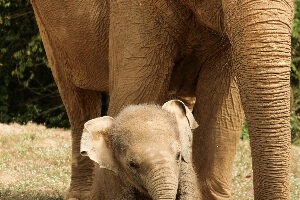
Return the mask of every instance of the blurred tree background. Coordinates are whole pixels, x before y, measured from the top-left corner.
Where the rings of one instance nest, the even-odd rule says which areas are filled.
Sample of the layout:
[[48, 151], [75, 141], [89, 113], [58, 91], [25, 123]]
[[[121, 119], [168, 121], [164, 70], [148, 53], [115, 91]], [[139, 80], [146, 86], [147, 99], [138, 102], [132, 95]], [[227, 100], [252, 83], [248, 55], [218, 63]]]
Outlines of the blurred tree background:
[[[65, 109], [62, 103], [56, 86], [53, 79], [47, 60], [31, 6], [29, 0], [0, 0], [0, 91], [0, 122], [5, 123], [13, 122], [24, 123], [31, 121], [44, 124], [49, 127], [63, 127], [68, 128], [69, 124]], [[293, 27], [292, 44], [291, 80], [293, 92], [293, 97], [291, 109], [291, 123], [292, 131], [291, 136], [292, 142], [300, 145], [300, 10], [300, 0], [295, 0], [295, 15]], [[242, 139], [249, 139], [247, 131], [247, 126], [244, 122]]]
[[53, 79], [47, 60], [32, 8], [29, 0], [0, 0], [0, 78], [0, 122], [5, 123], [13, 122], [24, 123], [31, 121], [45, 124], [49, 127], [69, 127], [69, 124], [64, 106], [63, 106], [56, 86]]
[[292, 91], [293, 96], [291, 104], [291, 125], [292, 131], [291, 135], [292, 143], [299, 145], [300, 145], [300, 0], [295, 0], [295, 6], [294, 21], [293, 25], [292, 42], [292, 54], [291, 75], [291, 81]]

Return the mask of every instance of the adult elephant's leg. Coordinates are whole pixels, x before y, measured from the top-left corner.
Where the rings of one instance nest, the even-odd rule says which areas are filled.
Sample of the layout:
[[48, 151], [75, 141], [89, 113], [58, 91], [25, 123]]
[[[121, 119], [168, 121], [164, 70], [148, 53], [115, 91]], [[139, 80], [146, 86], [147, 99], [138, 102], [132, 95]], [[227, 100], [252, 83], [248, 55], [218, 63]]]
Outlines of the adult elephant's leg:
[[[169, 82], [177, 51], [174, 40], [176, 40], [180, 31], [179, 23], [174, 18], [177, 13], [172, 13], [172, 5], [168, 6], [163, 4], [153, 5], [153, 1], [143, 0], [138, 1], [124, 0], [119, 1], [110, 1], [110, 20], [109, 41], [110, 81], [110, 103], [108, 113], [111, 116], [116, 116], [124, 106], [129, 104], [150, 103], [162, 103], [168, 96], [167, 91]], [[119, 183], [117, 181], [113, 184], [100, 187], [103, 194], [99, 195], [105, 199], [112, 190], [116, 190], [116, 187]], [[115, 177], [108, 172], [102, 169], [102, 180], [111, 180]]]
[[99, 117], [101, 114], [101, 108], [102, 104], [101, 99], [101, 92], [81, 89], [73, 85], [71, 81], [68, 79], [68, 75], [61, 66], [64, 64], [64, 57], [61, 57], [52, 51], [52, 47], [48, 46], [45, 46], [47, 54], [48, 59], [50, 63], [54, 78], [58, 87], [60, 94], [66, 109], [71, 126], [72, 142], [72, 155], [71, 176], [71, 180], [69, 189], [66, 196], [66, 199], [70, 199], [73, 198], [81, 200], [82, 199], [88, 199], [90, 192], [93, 179], [93, 175], [94, 163], [87, 157], [80, 155], [80, 142], [84, 123], [89, 120], [93, 118]]
[[223, 5], [226, 30], [232, 45], [233, 55], [233, 65], [238, 77], [238, 83], [241, 93], [241, 97], [246, 117], [249, 130], [252, 156], [254, 179], [254, 195], [255, 199], [267, 200], [270, 199], [289, 199], [290, 184], [289, 186], [290, 172], [290, 116], [289, 112], [290, 104], [290, 84], [291, 24], [293, 17], [293, 0], [263, 1], [246, 0], [234, 1], [223, 0]]
[[48, 46], [45, 46], [49, 62], [57, 85], [62, 99], [66, 109], [71, 126], [72, 142], [72, 155], [71, 178], [70, 187], [66, 196], [66, 199], [74, 198], [79, 199], [87, 199], [89, 196], [92, 183], [93, 175], [94, 163], [88, 157], [84, 157], [80, 155], [80, 142], [84, 123], [89, 120], [93, 118], [99, 117], [101, 114], [101, 92], [81, 89], [73, 85], [71, 81], [68, 79], [68, 75], [61, 66], [64, 64], [64, 57], [61, 57], [52, 51], [52, 47]]
[[84, 123], [89, 120], [93, 118], [99, 117], [101, 113], [101, 95], [99, 92], [84, 90], [76, 88], [68, 88], [71, 90], [59, 89], [65, 106], [68, 114], [69, 120], [71, 124], [72, 136], [72, 157], [71, 180], [70, 187], [67, 195], [67, 199], [70, 198], [87, 199], [89, 195], [93, 179], [92, 174], [93, 176], [94, 163], [88, 158], [80, 155], [80, 142]]
[[72, 163], [70, 187], [67, 195], [67, 199], [72, 198], [83, 199], [87, 199], [89, 195], [89, 191], [92, 184], [93, 167], [93, 163], [89, 158], [80, 156], [80, 141], [84, 123], [90, 119], [99, 117], [101, 113], [101, 96], [99, 92], [81, 89], [75, 86], [69, 78], [70, 74], [66, 70], [68, 57], [65, 51], [60, 45], [60, 43], [50, 42], [54, 40], [45, 30], [44, 24], [42, 23], [38, 12], [35, 12], [36, 17], [44, 45], [51, 70], [60, 93], [62, 99], [67, 111], [72, 131]]
[[115, 115], [125, 106], [129, 104], [148, 103], [162, 103], [168, 96], [167, 92], [173, 67], [177, 53], [177, 43], [180, 43], [180, 36], [184, 28], [184, 18], [187, 12], [178, 9], [174, 2], [167, 2], [142, 0], [138, 1], [123, 0], [121, 1], [111, 1], [110, 30], [109, 32], [110, 36], [109, 52], [110, 60], [110, 100], [109, 115]]
[[231, 71], [230, 60], [227, 55], [229, 51], [223, 50], [217, 53], [217, 58], [210, 59], [209, 64], [204, 66], [200, 72], [196, 94], [197, 100], [194, 109], [194, 114], [199, 126], [196, 130], [193, 141], [193, 158], [200, 183], [201, 191], [204, 199], [208, 200], [219, 199], [230, 199], [231, 194], [230, 190], [231, 186], [232, 172], [233, 162], [238, 142], [240, 137], [243, 118], [243, 113], [238, 90], [236, 80]]

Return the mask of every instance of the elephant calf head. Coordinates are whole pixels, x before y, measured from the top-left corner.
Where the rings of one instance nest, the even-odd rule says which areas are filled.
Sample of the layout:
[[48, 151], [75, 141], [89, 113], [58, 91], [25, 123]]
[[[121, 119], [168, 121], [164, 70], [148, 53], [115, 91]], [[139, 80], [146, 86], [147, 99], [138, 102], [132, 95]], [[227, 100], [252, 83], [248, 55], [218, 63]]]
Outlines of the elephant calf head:
[[100, 168], [104, 168], [112, 171], [119, 175], [126, 184], [136, 189], [140, 192], [154, 199], [175, 199], [178, 191], [178, 187], [180, 180], [182, 162], [189, 163], [191, 159], [191, 144], [192, 134], [191, 130], [197, 127], [198, 125], [189, 109], [181, 102], [177, 100], [171, 100], [163, 105], [162, 107], [154, 105], [136, 105], [126, 107], [115, 119], [111, 117], [106, 116], [90, 120], [85, 123], [81, 143], [81, 154], [89, 157], [94, 161], [98, 163]]

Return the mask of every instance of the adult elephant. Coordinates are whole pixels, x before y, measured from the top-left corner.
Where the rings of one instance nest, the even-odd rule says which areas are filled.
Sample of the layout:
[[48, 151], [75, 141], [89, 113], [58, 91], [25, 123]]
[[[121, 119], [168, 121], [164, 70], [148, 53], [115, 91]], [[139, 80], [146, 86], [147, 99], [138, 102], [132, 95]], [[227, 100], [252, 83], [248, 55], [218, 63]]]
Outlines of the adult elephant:
[[[72, 176], [68, 197], [84, 198], [88, 193], [92, 180], [93, 162], [79, 155], [79, 143], [84, 122], [100, 115], [101, 105], [101, 92], [109, 90], [110, 98], [109, 115], [114, 116], [126, 105], [149, 102], [162, 103], [169, 99], [168, 90], [177, 95], [194, 95], [198, 98], [193, 110], [199, 126], [194, 137], [193, 158], [196, 166], [202, 193], [205, 199], [229, 199], [233, 160], [243, 118], [242, 105], [247, 119], [250, 134], [253, 163], [255, 199], [289, 199], [290, 136], [289, 113], [290, 36], [293, 13], [293, 0], [260, 1], [252, 0], [174, 0], [110, 0], [68, 1], [52, 0], [42, 1], [32, 0], [33, 6], [51, 68], [68, 113], [72, 129]], [[103, 172], [103, 183], [115, 181], [107, 172]], [[103, 186], [103, 194], [108, 193], [114, 189], [111, 185], [107, 188]]]

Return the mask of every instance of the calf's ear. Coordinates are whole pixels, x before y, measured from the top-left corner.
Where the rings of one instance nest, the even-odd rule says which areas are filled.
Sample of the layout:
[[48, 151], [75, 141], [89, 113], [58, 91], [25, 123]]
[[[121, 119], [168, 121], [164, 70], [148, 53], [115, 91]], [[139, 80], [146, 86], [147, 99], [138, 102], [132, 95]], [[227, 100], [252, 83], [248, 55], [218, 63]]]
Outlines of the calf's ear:
[[180, 140], [182, 148], [182, 157], [185, 162], [190, 162], [191, 158], [192, 132], [191, 130], [195, 129], [199, 126], [195, 119], [191, 111], [186, 107], [182, 101], [178, 100], [170, 100], [163, 105], [162, 108], [174, 114], [176, 118], [178, 126]]
[[96, 118], [88, 121], [84, 124], [84, 129], [82, 134], [80, 148], [80, 152], [82, 156], [87, 156], [98, 164], [100, 168], [104, 168], [112, 171], [116, 173], [118, 172], [118, 165], [116, 161], [109, 141], [108, 134], [112, 126], [113, 122], [113, 118], [108, 116]]

